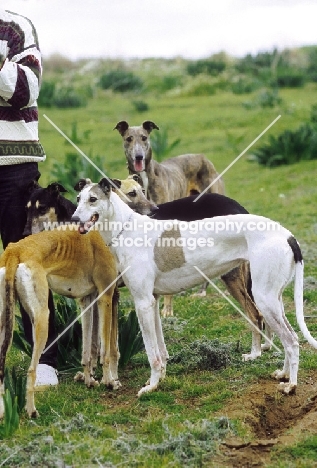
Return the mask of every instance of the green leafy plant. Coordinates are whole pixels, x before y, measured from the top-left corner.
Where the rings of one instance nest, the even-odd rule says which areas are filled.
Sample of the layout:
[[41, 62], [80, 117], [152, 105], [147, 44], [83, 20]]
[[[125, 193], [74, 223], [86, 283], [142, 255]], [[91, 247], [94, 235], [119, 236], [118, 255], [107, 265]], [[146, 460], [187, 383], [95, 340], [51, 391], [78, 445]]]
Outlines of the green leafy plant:
[[122, 69], [118, 69], [116, 70], [112, 70], [104, 74], [100, 77], [99, 84], [102, 89], [110, 89], [116, 92], [120, 92], [122, 93], [130, 91], [138, 91], [142, 89], [143, 83], [141, 79], [132, 72]]
[[233, 349], [232, 344], [228, 344], [220, 343], [219, 340], [209, 340], [204, 337], [203, 338], [196, 340], [188, 345], [184, 346], [180, 352], [175, 354], [170, 360], [170, 362], [180, 364], [189, 369], [199, 369], [203, 370], [214, 369], [219, 369], [227, 367], [231, 362], [231, 356]]
[[144, 101], [140, 100], [135, 100], [137, 101], [132, 101], [132, 103], [136, 111], [142, 113], [140, 112], [145, 112], [149, 110], [149, 108], [148, 104]]
[[317, 131], [316, 127], [306, 122], [294, 131], [287, 130], [278, 136], [269, 136], [269, 143], [261, 147], [254, 151], [255, 159], [261, 164], [270, 167], [281, 166], [279, 165], [290, 164], [303, 160], [311, 160], [317, 158]]
[[[55, 295], [54, 298], [56, 318], [56, 327], [57, 335], [62, 334], [57, 342], [58, 348], [57, 360], [58, 370], [63, 371], [71, 369], [81, 369], [81, 359], [82, 339], [81, 326], [77, 318], [79, 314], [76, 302], [72, 299], [61, 296]], [[20, 316], [16, 316], [17, 325], [17, 330], [14, 331], [13, 338], [13, 345], [18, 349], [31, 357], [32, 353], [31, 347], [24, 337], [24, 330], [22, 320]], [[64, 333], [63, 333], [66, 329], [68, 330]]]
[[120, 354], [119, 367], [124, 368], [133, 356], [144, 349], [144, 345], [143, 340], [140, 329], [137, 316], [135, 310], [131, 310], [127, 315], [120, 309], [119, 310], [118, 324], [119, 330], [119, 348]]
[[151, 145], [154, 152], [158, 161], [161, 161], [174, 150], [181, 140], [179, 139], [174, 140], [170, 145], [168, 142], [168, 132], [165, 128], [161, 128], [159, 132], [154, 133], [151, 137]]
[[56, 313], [56, 326], [58, 335], [63, 333], [57, 342], [58, 346], [57, 367], [59, 371], [65, 371], [71, 369], [81, 369], [82, 337], [81, 325], [77, 319], [79, 314], [77, 305], [75, 300], [62, 296], [55, 296], [54, 300]]
[[3, 396], [5, 411], [4, 415], [4, 419], [2, 427], [0, 425], [0, 439], [8, 438], [15, 433], [19, 426], [19, 415], [18, 410], [17, 397], [12, 398], [10, 391], [7, 389], [4, 396]]
[[55, 107], [62, 108], [77, 108], [86, 106], [87, 101], [84, 95], [80, 93], [75, 89], [69, 86], [63, 87], [55, 90], [53, 102]]
[[18, 374], [15, 367], [12, 367], [10, 371], [7, 367], [5, 370], [4, 384], [6, 390], [9, 390], [12, 400], [17, 399], [17, 406], [19, 415], [24, 409], [26, 401], [26, 384], [27, 380], [26, 375]]

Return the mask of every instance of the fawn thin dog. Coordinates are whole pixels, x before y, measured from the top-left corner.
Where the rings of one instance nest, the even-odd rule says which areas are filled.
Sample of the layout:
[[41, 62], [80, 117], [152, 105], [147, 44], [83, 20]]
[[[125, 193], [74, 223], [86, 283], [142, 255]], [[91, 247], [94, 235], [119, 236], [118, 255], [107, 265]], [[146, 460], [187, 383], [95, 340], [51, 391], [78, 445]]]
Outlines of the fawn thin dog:
[[[120, 385], [117, 373], [119, 355], [117, 333], [117, 304], [115, 292], [117, 273], [114, 257], [98, 232], [92, 232], [87, 236], [81, 236], [76, 229], [44, 231], [25, 238], [16, 243], [10, 243], [0, 258], [0, 419], [4, 414], [3, 396], [4, 392], [4, 371], [6, 355], [12, 339], [15, 302], [19, 300], [29, 315], [33, 326], [33, 348], [32, 357], [27, 376], [26, 410], [30, 417], [38, 417], [34, 399], [34, 389], [37, 364], [46, 344], [48, 333], [48, 288], [59, 294], [73, 298], [79, 298], [82, 311], [87, 309], [98, 293], [99, 337], [96, 342], [100, 341], [100, 359], [103, 369], [102, 383], [117, 390]], [[84, 367], [84, 379], [87, 386], [95, 385], [96, 381], [92, 377], [97, 357], [91, 355], [92, 328], [91, 311], [82, 314], [83, 338], [82, 363]]]

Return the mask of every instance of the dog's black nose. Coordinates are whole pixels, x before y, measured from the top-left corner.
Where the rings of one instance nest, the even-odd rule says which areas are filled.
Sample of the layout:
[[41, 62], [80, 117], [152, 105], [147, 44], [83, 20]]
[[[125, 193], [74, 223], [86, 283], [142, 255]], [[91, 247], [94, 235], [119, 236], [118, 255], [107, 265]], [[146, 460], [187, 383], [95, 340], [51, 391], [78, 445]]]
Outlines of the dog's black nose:
[[143, 155], [136, 155], [135, 157], [136, 161], [142, 161], [143, 159]]
[[157, 205], [153, 205], [152, 207], [151, 205], [151, 212], [155, 212], [160, 209], [159, 208]]
[[71, 219], [72, 222], [76, 223], [80, 223], [80, 218], [77, 216], [72, 216]]

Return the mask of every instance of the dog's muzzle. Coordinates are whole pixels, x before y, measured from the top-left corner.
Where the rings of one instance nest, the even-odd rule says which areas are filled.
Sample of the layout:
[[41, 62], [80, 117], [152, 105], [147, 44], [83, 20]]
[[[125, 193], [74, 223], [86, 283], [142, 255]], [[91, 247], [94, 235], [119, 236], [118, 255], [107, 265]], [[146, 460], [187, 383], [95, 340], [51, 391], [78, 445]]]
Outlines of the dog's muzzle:
[[84, 234], [88, 232], [94, 225], [98, 220], [99, 219], [99, 215], [97, 214], [93, 214], [89, 221], [83, 222], [82, 222], [78, 216], [72, 216], [71, 221], [79, 226], [78, 229], [79, 233]]
[[144, 156], [142, 155], [137, 155], [135, 156], [134, 165], [134, 169], [136, 172], [140, 172], [144, 170]]

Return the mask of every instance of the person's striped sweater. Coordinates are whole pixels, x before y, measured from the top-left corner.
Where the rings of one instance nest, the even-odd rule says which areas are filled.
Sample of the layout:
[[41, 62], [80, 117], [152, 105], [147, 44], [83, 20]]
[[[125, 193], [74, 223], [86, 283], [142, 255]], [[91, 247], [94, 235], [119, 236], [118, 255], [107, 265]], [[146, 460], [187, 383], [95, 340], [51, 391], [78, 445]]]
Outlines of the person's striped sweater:
[[0, 165], [8, 165], [26, 162], [36, 162], [45, 160], [45, 153], [38, 137], [38, 115], [37, 100], [39, 93], [42, 69], [40, 52], [37, 35], [33, 25], [27, 18], [4, 10], [0, 8]]

